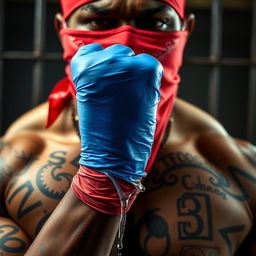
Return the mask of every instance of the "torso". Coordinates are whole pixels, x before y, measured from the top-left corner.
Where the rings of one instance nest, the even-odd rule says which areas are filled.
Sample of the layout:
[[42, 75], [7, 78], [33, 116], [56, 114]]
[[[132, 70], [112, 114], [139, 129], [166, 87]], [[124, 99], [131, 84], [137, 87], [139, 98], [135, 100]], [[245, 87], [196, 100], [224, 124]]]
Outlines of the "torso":
[[[153, 167], [144, 182], [147, 191], [140, 194], [129, 213], [126, 230], [124, 255], [216, 256], [239, 255], [238, 251], [244, 244], [243, 252], [253, 244], [254, 238], [249, 235], [254, 225], [253, 219], [255, 215], [256, 174], [253, 165], [253, 157], [250, 163], [239, 150], [236, 143], [227, 136], [221, 127], [206, 115], [195, 109], [195, 122], [190, 112], [190, 119], [183, 116], [189, 106], [178, 100], [176, 104], [176, 113], [174, 126], [164, 147], [158, 156]], [[69, 133], [64, 129], [65, 134], [64, 138], [51, 136], [51, 131], [47, 132], [43, 129], [37, 132], [38, 128], [7, 140], [8, 144], [2, 144], [1, 162], [2, 166], [2, 177], [1, 195], [5, 194], [5, 200], [0, 202], [7, 209], [2, 208], [2, 214], [16, 221], [6, 224], [6, 218], [0, 218], [0, 246], [4, 236], [4, 245], [9, 248], [9, 253], [0, 250], [4, 256], [11, 255], [23, 255], [14, 252], [21, 248], [22, 242], [18, 240], [12, 245], [7, 243], [13, 238], [22, 239], [29, 245], [28, 239], [33, 239], [70, 185], [73, 175], [77, 172], [79, 155], [79, 142], [74, 129]], [[12, 162], [8, 159], [11, 154], [13, 166], [5, 165], [4, 161]], [[253, 250], [243, 255], [254, 255]], [[15, 232], [16, 222], [20, 231]]]

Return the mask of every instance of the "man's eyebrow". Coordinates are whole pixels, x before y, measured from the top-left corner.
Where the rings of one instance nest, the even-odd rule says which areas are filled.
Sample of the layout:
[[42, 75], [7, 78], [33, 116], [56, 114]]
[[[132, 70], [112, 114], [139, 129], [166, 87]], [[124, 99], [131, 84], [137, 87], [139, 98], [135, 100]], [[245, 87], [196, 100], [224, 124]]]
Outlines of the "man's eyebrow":
[[142, 14], [144, 14], [148, 16], [155, 15], [153, 14], [159, 13], [163, 11], [169, 10], [168, 9], [168, 7], [164, 5], [160, 5], [159, 7], [151, 8], [149, 8], [142, 10]]
[[[115, 12], [113, 9], [104, 8], [102, 7], [98, 7], [92, 4], [87, 4], [83, 6], [82, 5], [81, 10], [83, 10], [94, 13], [100, 15], [104, 15], [111, 14]], [[142, 9], [141, 14], [143, 15], [150, 16], [160, 12], [165, 11], [169, 9], [166, 5], [161, 5], [158, 7]]]
[[111, 13], [113, 13], [113, 10], [107, 8], [99, 7], [96, 6], [92, 4], [87, 4], [83, 6], [82, 5], [81, 10], [83, 10], [87, 11], [100, 15], [105, 15]]

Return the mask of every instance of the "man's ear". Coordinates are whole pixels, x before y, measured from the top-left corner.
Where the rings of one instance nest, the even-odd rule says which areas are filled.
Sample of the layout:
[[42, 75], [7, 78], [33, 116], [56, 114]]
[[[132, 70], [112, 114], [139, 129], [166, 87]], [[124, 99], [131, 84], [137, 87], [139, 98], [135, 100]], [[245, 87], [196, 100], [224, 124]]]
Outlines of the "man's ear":
[[189, 15], [186, 19], [186, 30], [188, 31], [188, 35], [189, 37], [192, 33], [194, 29], [195, 25], [195, 15], [193, 14], [189, 14]]
[[55, 29], [60, 40], [60, 31], [63, 27], [63, 17], [61, 13], [57, 13], [55, 16], [54, 23]]

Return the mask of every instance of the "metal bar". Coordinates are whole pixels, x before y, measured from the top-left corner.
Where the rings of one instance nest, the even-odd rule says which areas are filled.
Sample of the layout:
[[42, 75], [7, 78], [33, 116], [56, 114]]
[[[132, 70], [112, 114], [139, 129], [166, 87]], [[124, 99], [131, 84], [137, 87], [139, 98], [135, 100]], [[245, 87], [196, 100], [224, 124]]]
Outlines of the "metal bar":
[[39, 57], [43, 55], [45, 43], [45, 25], [46, 5], [46, 1], [44, 0], [36, 0], [35, 3], [35, 12], [34, 33], [34, 55], [37, 59], [34, 64], [33, 75], [33, 79], [32, 100], [32, 106], [35, 106], [39, 104], [40, 100], [41, 92], [43, 85], [43, 62], [41, 58]]
[[212, 68], [211, 72], [210, 73], [209, 96], [209, 111], [213, 116], [218, 117], [218, 111], [219, 101], [220, 79], [220, 75], [221, 69], [219, 65], [220, 60], [221, 56], [222, 47], [221, 43], [222, 29], [222, 0], [215, 0], [213, 1], [212, 10], [212, 18], [211, 41], [210, 58], [215, 64]]
[[[3, 83], [4, 65], [3, 60], [4, 59], [0, 58], [0, 136], [2, 135], [4, 131], [3, 130]], [[0, 53], [3, 52], [4, 42], [4, 0], [0, 0]]]
[[[247, 139], [252, 142], [256, 144], [256, 66], [252, 66], [250, 69], [249, 93], [248, 104], [248, 111], [247, 130]], [[252, 61], [256, 61], [256, 0], [253, 0], [252, 15], [252, 22], [251, 43], [251, 59]]]
[[[206, 57], [186, 57], [184, 60], [184, 64], [189, 65], [209, 65], [230, 66], [247, 66], [249, 67], [253, 65], [256, 65], [256, 60], [252, 60], [244, 58], [229, 58], [217, 59], [213, 59]], [[32, 60], [53, 61], [62, 61], [62, 53], [53, 52], [47, 53], [45, 53], [40, 56], [35, 56], [34, 53], [30, 52], [12, 51], [7, 51], [0, 53], [0, 59], [15, 60]]]
[[38, 56], [39, 55], [36, 55], [32, 52], [11, 51], [6, 51], [1, 53], [0, 54], [0, 59], [17, 60], [41, 60], [45, 61], [47, 60], [51, 61], [62, 60], [62, 54], [60, 53], [45, 53]]

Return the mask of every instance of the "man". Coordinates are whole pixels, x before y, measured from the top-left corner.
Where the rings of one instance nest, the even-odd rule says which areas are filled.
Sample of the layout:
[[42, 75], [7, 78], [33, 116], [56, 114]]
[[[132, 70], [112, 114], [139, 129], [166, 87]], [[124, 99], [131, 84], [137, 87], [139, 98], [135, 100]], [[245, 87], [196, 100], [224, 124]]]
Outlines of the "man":
[[[205, 113], [180, 99], [176, 99], [174, 109], [169, 105], [169, 117], [165, 123], [158, 148], [154, 151], [154, 143], [152, 153], [157, 152], [157, 158], [150, 158], [149, 163], [153, 159], [154, 163], [143, 183], [147, 191], [138, 195], [129, 212], [125, 234], [123, 255], [255, 255], [255, 242], [254, 231], [256, 177], [255, 172], [255, 148], [247, 143], [232, 139], [218, 122]], [[48, 116], [48, 103], [44, 104], [24, 115], [12, 125], [1, 141], [1, 214], [0, 221], [1, 235], [0, 246], [2, 255], [23, 255], [28, 248], [27, 255], [108, 255], [112, 247], [112, 254], [117, 255], [115, 237], [120, 219], [118, 215], [104, 213], [86, 205], [73, 188], [69, 189], [73, 177], [79, 168], [80, 138], [77, 133], [76, 107], [70, 99], [70, 94], [65, 94], [68, 90], [70, 82], [66, 87], [61, 84], [62, 90], [56, 89], [50, 98], [56, 100], [56, 92], [66, 96], [59, 101], [50, 101], [51, 110]], [[170, 33], [179, 31], [192, 32], [193, 20], [190, 16], [186, 22], [183, 16], [184, 2], [180, 1], [181, 5], [175, 1], [137, 0], [130, 1], [116, 0], [85, 1], [76, 1], [79, 5], [69, 6], [64, 0], [64, 16], [56, 15], [56, 26], [61, 35], [62, 44], [65, 39], [63, 29], [69, 29], [83, 31], [107, 31], [129, 26], [136, 28], [136, 32], [152, 36], [148, 31]], [[158, 51], [154, 56], [162, 63], [165, 70], [169, 68], [163, 60], [166, 53], [173, 54], [177, 40], [166, 45], [166, 51]], [[83, 40], [71, 34], [76, 47], [84, 45]], [[86, 56], [79, 52], [73, 65], [81, 63]], [[169, 78], [164, 75], [160, 89], [162, 96], [159, 104], [163, 104], [163, 82]], [[94, 56], [101, 57], [109, 50], [101, 49]], [[73, 66], [73, 78], [81, 72]], [[175, 81], [168, 81], [174, 85], [178, 83], [178, 76]], [[56, 104], [62, 111], [54, 110]], [[50, 127], [45, 129], [46, 119]], [[161, 133], [157, 125], [156, 134]], [[29, 247], [37, 235], [35, 242]], [[94, 62], [95, 58], [89, 58]]]

